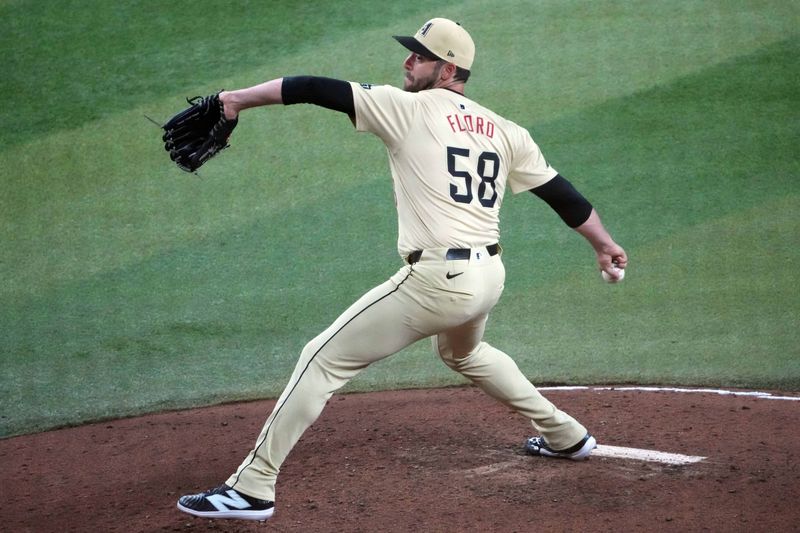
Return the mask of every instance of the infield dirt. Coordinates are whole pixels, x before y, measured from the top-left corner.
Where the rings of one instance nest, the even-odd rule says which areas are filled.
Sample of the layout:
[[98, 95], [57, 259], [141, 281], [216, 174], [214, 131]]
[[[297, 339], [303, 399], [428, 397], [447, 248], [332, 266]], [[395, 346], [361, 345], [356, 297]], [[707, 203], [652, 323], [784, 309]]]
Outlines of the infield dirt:
[[279, 478], [276, 513], [269, 522], [211, 521], [185, 515], [174, 508], [178, 496], [219, 485], [236, 467], [252, 445], [274, 401], [248, 402], [92, 424], [0, 441], [0, 523], [5, 531], [129, 531], [318, 531], [365, 532], [446, 531], [517, 532], [540, 531], [797, 531], [800, 519], [800, 445], [797, 428], [800, 402], [696, 393], [585, 390], [544, 392], [548, 398], [586, 424], [601, 443], [707, 457], [703, 462], [681, 466], [597, 457], [581, 462], [525, 456], [521, 443], [531, 432], [526, 421], [474, 388], [469, 387], [334, 396], [316, 424], [306, 433], [288, 459]]

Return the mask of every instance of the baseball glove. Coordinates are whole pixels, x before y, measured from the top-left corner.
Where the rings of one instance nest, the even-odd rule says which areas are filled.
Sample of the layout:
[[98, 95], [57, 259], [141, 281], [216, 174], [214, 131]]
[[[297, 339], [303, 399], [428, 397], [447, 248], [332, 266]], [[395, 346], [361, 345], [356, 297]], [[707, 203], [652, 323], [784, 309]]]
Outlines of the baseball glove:
[[165, 144], [165, 150], [170, 153], [170, 158], [184, 171], [193, 172], [221, 151], [229, 146], [228, 140], [239, 119], [227, 119], [224, 114], [223, 105], [219, 98], [219, 93], [216, 94], [204, 97], [197, 96], [186, 100], [191, 106], [176, 114], [162, 126], [165, 132], [162, 137]]

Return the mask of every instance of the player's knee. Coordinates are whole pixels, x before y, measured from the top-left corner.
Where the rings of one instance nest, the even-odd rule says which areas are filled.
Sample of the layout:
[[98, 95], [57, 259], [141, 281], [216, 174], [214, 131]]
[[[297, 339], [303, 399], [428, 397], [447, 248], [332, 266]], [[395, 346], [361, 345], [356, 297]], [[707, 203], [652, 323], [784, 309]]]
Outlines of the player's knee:
[[316, 344], [313, 339], [312, 341], [308, 342], [303, 348], [301, 352], [301, 358], [305, 358], [315, 352], [317, 348], [316, 349]]
[[297, 364], [306, 364], [312, 360], [319, 360], [324, 358], [324, 355], [320, 353], [322, 350], [323, 344], [317, 337], [307, 343], [302, 350]]

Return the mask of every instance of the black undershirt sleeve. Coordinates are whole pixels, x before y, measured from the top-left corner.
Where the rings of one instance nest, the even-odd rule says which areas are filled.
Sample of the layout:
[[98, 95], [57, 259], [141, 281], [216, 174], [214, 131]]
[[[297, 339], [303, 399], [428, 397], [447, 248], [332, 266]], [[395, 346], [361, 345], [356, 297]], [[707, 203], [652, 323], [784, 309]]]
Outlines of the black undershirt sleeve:
[[530, 190], [534, 194], [549, 204], [569, 227], [575, 228], [583, 224], [589, 217], [593, 208], [591, 204], [578, 192], [570, 182], [558, 174], [546, 183]]
[[282, 98], [285, 105], [304, 103], [315, 104], [326, 108], [345, 113], [351, 117], [355, 116], [352, 87], [349, 82], [336, 79], [314, 76], [283, 77], [282, 90]]

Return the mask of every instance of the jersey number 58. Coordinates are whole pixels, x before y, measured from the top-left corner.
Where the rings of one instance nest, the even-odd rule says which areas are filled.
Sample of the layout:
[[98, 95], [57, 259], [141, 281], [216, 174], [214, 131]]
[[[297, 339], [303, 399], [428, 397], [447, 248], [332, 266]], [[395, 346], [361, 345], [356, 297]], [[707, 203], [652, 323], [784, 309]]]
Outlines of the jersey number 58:
[[477, 167], [472, 167], [470, 157], [470, 150], [465, 148], [447, 147], [447, 165], [448, 171], [454, 178], [464, 179], [464, 186], [460, 187], [454, 183], [450, 183], [450, 197], [458, 203], [471, 203], [473, 199], [473, 175], [466, 170], [457, 170], [458, 158], [465, 158], [470, 167], [475, 169], [480, 180], [477, 191], [477, 199], [482, 206], [489, 208], [494, 207], [498, 195], [495, 182], [499, 173], [500, 160], [498, 154], [491, 152], [482, 152], [477, 159]]

